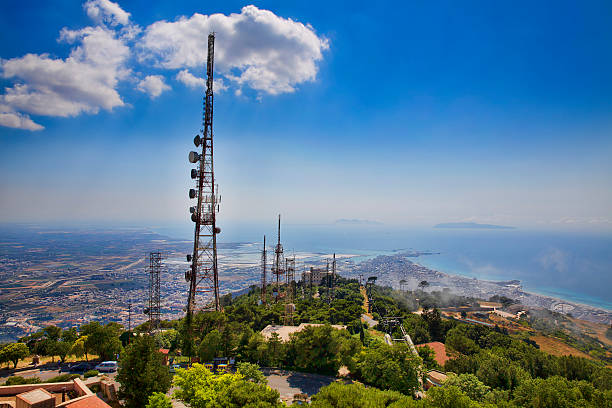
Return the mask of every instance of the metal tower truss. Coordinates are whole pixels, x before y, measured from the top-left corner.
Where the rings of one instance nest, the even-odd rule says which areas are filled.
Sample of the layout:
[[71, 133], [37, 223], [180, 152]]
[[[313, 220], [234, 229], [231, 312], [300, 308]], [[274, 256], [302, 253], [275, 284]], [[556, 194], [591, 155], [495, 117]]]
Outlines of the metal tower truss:
[[374, 286], [377, 279], [377, 277], [376, 276], [372, 276], [367, 279], [366, 288], [366, 292], [368, 300], [368, 313], [372, 313], [373, 303], [373, 297], [372, 290]]
[[[162, 268], [163, 255], [159, 252], [151, 252], [149, 255], [149, 288], [148, 307], [146, 311], [149, 317], [149, 332], [157, 332], [160, 328], [161, 313], [160, 298], [160, 275]], [[130, 314], [131, 312], [131, 303], [130, 305]]]
[[262, 275], [261, 290], [261, 303], [265, 305], [267, 300], [266, 301], [267, 295], [267, 252], [265, 235], [264, 235], [262, 255], [261, 258]]
[[335, 252], [333, 255], [332, 268], [331, 283], [330, 281], [331, 289], [330, 302], [334, 300], [335, 294], [335, 290], [336, 270], [336, 257]]
[[191, 178], [197, 181], [197, 189], [189, 189], [189, 197], [197, 200], [197, 205], [190, 208], [191, 218], [195, 225], [193, 255], [187, 255], [187, 259], [191, 264], [191, 268], [186, 272], [185, 277], [190, 284], [187, 308], [189, 319], [196, 309], [220, 311], [216, 236], [220, 231], [216, 224], [216, 215], [219, 209], [220, 197], [218, 193], [218, 187], [215, 183], [213, 160], [213, 90], [214, 44], [215, 36], [213, 32], [208, 36], [207, 87], [204, 99], [204, 107], [202, 137], [198, 135], [193, 139], [196, 147], [201, 147], [201, 153], [191, 151], [188, 158], [191, 163], [197, 164], [197, 168], [191, 170]]
[[277, 303], [279, 298], [284, 297], [281, 293], [281, 284], [283, 281], [285, 273], [284, 264], [284, 258], [283, 247], [281, 243], [280, 236], [280, 225], [281, 219], [279, 214], [278, 223], [278, 240], [277, 244], [275, 248], [275, 259], [274, 264], [272, 268], [272, 273], [276, 276], [275, 299]]

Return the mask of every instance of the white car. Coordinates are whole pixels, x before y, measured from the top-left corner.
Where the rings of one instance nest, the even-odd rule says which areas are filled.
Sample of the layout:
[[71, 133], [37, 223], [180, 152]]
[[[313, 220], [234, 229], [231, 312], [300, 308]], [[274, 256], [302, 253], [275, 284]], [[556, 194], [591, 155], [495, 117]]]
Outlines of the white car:
[[116, 361], [105, 361], [96, 366], [95, 369], [96, 370], [100, 372], [113, 372], [117, 371], [118, 365]]

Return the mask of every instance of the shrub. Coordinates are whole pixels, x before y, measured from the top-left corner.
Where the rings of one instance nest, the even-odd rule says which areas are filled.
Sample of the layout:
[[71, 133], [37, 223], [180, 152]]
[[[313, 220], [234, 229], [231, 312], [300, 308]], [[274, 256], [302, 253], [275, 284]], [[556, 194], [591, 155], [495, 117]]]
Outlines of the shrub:
[[98, 376], [99, 374], [100, 373], [96, 370], [92, 370], [94, 369], [86, 371], [83, 375], [85, 377], [83, 378], [88, 378]]
[[50, 383], [67, 382], [72, 380], [76, 378], [80, 378], [80, 374], [63, 374], [52, 378], [46, 381], [46, 382]]
[[40, 378], [36, 377], [25, 378], [20, 376], [10, 376], [6, 381], [4, 385], [8, 386], [13, 385], [35, 384], [37, 384], [41, 383], [41, 382]]

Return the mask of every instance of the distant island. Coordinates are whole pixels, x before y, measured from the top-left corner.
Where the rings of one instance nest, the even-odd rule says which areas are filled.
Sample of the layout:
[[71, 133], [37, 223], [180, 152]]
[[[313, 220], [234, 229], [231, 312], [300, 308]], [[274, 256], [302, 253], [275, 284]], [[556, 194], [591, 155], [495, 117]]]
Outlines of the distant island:
[[505, 226], [489, 224], [483, 224], [471, 222], [451, 222], [449, 223], [441, 223], [434, 226], [434, 228], [443, 228], [466, 229], [515, 229], [515, 227], [509, 226]]
[[339, 219], [335, 221], [335, 224], [350, 225], [383, 225], [383, 223], [376, 221], [361, 219]]

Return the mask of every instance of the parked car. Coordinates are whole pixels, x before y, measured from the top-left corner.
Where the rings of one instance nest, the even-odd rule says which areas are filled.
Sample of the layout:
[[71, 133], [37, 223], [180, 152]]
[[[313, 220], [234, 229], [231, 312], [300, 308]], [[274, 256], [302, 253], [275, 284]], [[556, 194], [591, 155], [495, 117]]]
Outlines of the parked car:
[[113, 372], [117, 371], [118, 365], [116, 361], [105, 361], [96, 366], [95, 369], [96, 370], [100, 372]]
[[169, 369], [169, 372], [173, 374], [175, 373], [177, 369], [182, 368], [180, 364], [172, 364]]
[[66, 368], [62, 368], [61, 371], [73, 373], [83, 373], [92, 369], [93, 365], [89, 363], [83, 363], [77, 363], [70, 366]]

